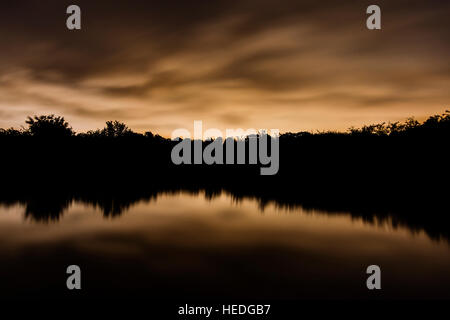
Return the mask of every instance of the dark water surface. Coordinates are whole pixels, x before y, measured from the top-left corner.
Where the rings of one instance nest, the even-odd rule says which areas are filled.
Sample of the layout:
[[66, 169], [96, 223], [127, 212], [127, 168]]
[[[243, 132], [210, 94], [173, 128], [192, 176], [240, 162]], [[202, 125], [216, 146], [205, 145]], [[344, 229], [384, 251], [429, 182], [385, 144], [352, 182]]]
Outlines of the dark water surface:
[[[161, 194], [149, 200], [141, 200], [131, 205], [120, 215], [105, 216], [104, 211], [97, 206], [74, 200], [69, 202], [59, 219], [42, 222], [28, 216], [24, 204], [16, 203], [0, 205], [0, 276], [2, 297], [62, 297], [73, 294], [90, 297], [146, 297], [167, 299], [178, 298], [248, 298], [257, 299], [268, 298], [285, 299], [310, 298], [450, 298], [450, 247], [447, 239], [432, 239], [424, 232], [393, 224], [388, 220], [368, 222], [345, 213], [333, 213], [299, 207], [288, 209], [270, 203], [263, 207], [254, 199], [237, 200], [225, 192], [211, 198], [202, 193], [196, 194], [180, 192]], [[80, 265], [82, 272], [82, 290], [76, 293], [66, 290], [66, 267], [72, 264]], [[365, 269], [372, 264], [380, 265], [382, 273], [382, 290], [376, 292], [367, 290]]]

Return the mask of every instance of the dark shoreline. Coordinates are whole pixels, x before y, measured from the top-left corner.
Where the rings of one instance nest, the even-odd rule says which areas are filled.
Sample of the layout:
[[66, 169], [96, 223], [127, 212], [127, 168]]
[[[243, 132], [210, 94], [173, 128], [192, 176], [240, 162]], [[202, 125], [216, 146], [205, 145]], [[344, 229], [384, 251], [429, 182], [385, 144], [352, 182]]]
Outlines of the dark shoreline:
[[[401, 124], [367, 126], [344, 133], [335, 132], [283, 134], [279, 137], [279, 172], [272, 176], [260, 176], [261, 165], [174, 165], [171, 161], [171, 149], [178, 143], [148, 132], [143, 135], [132, 132], [125, 125], [110, 121], [104, 130], [75, 135], [63, 118], [47, 117], [33, 122], [27, 131], [0, 130], [2, 180], [0, 186], [0, 203], [5, 205], [17, 203], [26, 204], [26, 216], [38, 221], [56, 220], [73, 199], [101, 206], [105, 216], [119, 215], [128, 207], [141, 200], [157, 197], [159, 193], [184, 191], [195, 192], [203, 190], [211, 197], [223, 191], [227, 192], [237, 199], [255, 198], [262, 207], [271, 202], [281, 207], [297, 207], [322, 209], [331, 213], [345, 212], [368, 221], [392, 219], [392, 223], [406, 226], [413, 231], [423, 230], [434, 239], [450, 239], [449, 216], [450, 204], [448, 200], [450, 175], [450, 156], [448, 151], [450, 139], [450, 111], [442, 115], [430, 117], [423, 124], [411, 119]], [[247, 159], [249, 146], [247, 138], [246, 143]], [[202, 142], [204, 147], [210, 142]]]

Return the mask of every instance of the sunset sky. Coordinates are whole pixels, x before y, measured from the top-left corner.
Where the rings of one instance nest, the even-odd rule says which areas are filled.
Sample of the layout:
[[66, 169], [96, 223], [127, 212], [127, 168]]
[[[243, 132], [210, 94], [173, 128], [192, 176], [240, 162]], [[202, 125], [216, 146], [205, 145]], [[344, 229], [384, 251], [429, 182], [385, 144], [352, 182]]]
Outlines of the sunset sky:
[[[117, 1], [41, 1], [6, 0], [0, 2], [0, 127], [21, 127], [27, 115], [54, 114], [64, 116], [77, 132], [103, 127], [106, 120], [120, 120], [136, 131], [153, 131], [168, 137], [175, 128], [192, 128], [194, 120], [202, 120], [205, 128], [278, 128], [281, 132], [332, 129], [344, 130], [351, 126], [404, 119], [412, 115], [419, 119], [450, 109], [450, 0], [390, 1], [273, 0]], [[69, 31], [66, 27], [66, 8], [71, 4], [80, 5], [82, 12], [82, 31]], [[382, 9], [382, 30], [372, 31], [366, 28], [366, 7], [377, 3]]]

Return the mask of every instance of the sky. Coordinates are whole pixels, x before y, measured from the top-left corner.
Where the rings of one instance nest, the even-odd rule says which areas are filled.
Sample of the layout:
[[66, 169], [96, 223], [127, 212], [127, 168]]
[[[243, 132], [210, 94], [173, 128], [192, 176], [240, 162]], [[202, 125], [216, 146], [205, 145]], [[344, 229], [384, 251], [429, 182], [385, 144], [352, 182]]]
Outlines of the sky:
[[[120, 120], [137, 132], [151, 131], [169, 137], [176, 128], [193, 129], [193, 120], [202, 120], [204, 128], [233, 128], [278, 129], [282, 132], [326, 130], [345, 130], [351, 126], [401, 120], [414, 115], [419, 120], [450, 108], [450, 0], [337, 1], [325, 0], [217, 0], [111, 1], [49, 0], [45, 1], [1, 0], [0, 5], [0, 128], [20, 127], [28, 116], [46, 114], [63, 115], [77, 132], [102, 128], [107, 120]], [[71, 3], [81, 7], [82, 29], [74, 31], [66, 28], [66, 9]], [[367, 30], [366, 25], [366, 7], [375, 3], [381, 7], [381, 30]]]

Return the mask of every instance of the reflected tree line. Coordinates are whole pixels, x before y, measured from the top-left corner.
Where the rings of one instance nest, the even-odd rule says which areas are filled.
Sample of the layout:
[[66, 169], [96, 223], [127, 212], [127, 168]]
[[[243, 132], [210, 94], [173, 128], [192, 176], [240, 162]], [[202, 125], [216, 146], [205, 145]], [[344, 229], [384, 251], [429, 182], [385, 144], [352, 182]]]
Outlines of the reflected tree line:
[[272, 205], [283, 210], [288, 214], [300, 209], [304, 212], [309, 213], [319, 210], [329, 215], [350, 215], [355, 219], [361, 219], [368, 224], [387, 224], [393, 227], [405, 227], [414, 233], [424, 231], [433, 239], [450, 241], [450, 235], [448, 227], [448, 203], [429, 203], [418, 200], [403, 202], [391, 199], [376, 199], [368, 198], [360, 199], [336, 197], [321, 197], [310, 194], [300, 195], [284, 195], [270, 194], [260, 191], [247, 191], [240, 189], [213, 187], [209, 186], [208, 189], [186, 185], [179, 188], [171, 188], [167, 186], [159, 189], [153, 186], [147, 189], [140, 189], [124, 190], [120, 192], [101, 193], [95, 192], [68, 193], [56, 192], [48, 194], [36, 193], [23, 195], [19, 198], [17, 193], [3, 193], [0, 198], [0, 205], [7, 207], [17, 205], [24, 206], [25, 219], [40, 223], [53, 223], [58, 221], [74, 202], [84, 204], [102, 212], [104, 218], [115, 218], [125, 214], [133, 206], [141, 202], [149, 202], [156, 201], [159, 196], [167, 195], [188, 194], [195, 196], [204, 196], [209, 202], [224, 193], [230, 196], [236, 204], [245, 200], [252, 200], [257, 202], [260, 211], [263, 215], [267, 208]]
[[434, 238], [449, 238], [449, 163], [450, 112], [433, 116], [422, 122], [412, 119], [406, 121], [351, 128], [346, 132], [314, 132], [285, 133], [280, 135], [280, 170], [276, 176], [259, 176], [259, 165], [173, 165], [169, 154], [176, 143], [151, 132], [136, 133], [119, 121], [108, 121], [103, 129], [77, 134], [61, 116], [38, 116], [26, 119], [26, 127], [19, 129], [0, 129], [1, 164], [3, 173], [0, 188], [0, 201], [3, 205], [22, 204], [26, 206], [26, 217], [38, 221], [56, 221], [74, 200], [92, 205], [102, 210], [105, 217], [118, 216], [138, 201], [155, 199], [159, 194], [185, 191], [195, 193], [205, 190], [209, 198], [224, 192], [230, 193], [237, 201], [247, 198], [256, 199], [262, 210], [271, 203], [284, 208], [314, 208], [333, 213], [346, 212], [370, 222], [388, 220], [395, 225], [404, 225], [413, 230], [424, 230]]

